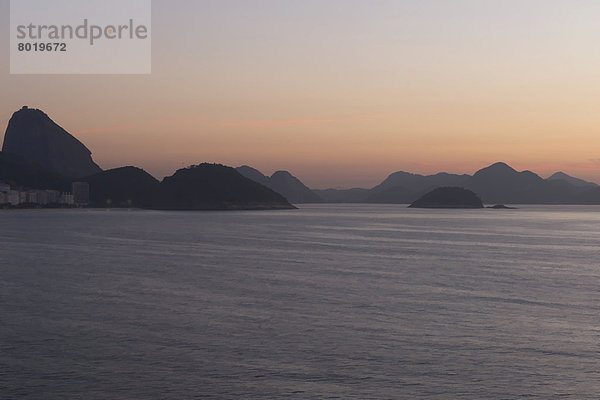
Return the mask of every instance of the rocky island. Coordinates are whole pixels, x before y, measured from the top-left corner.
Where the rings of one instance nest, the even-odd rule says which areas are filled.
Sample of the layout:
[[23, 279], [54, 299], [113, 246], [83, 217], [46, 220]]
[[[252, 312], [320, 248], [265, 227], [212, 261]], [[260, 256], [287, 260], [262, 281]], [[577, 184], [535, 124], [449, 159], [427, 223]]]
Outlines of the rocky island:
[[242, 175], [267, 187], [284, 196], [289, 201], [295, 204], [300, 203], [317, 203], [322, 202], [322, 199], [306, 186], [296, 177], [287, 171], [277, 171], [269, 177], [256, 169], [245, 165], [235, 169]]
[[437, 188], [427, 193], [414, 202], [408, 207], [413, 208], [428, 208], [471, 209], [482, 208], [484, 207], [481, 199], [472, 191], [459, 187], [440, 187], [442, 188]]
[[485, 208], [496, 209], [518, 209], [515, 207], [507, 206], [502, 204], [498, 204], [496, 205], [487, 207]]

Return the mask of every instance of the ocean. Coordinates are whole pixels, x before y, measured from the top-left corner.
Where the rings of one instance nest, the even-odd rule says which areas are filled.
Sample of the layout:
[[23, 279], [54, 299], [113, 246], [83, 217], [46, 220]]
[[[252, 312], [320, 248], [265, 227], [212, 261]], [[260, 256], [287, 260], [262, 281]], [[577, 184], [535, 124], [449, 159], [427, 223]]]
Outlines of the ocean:
[[521, 206], [515, 210], [418, 210], [399, 205], [301, 205], [299, 211], [167, 212], [133, 210], [40, 210], [0, 211], [0, 399], [539, 399], [591, 399], [600, 396], [600, 207], [567, 206]]

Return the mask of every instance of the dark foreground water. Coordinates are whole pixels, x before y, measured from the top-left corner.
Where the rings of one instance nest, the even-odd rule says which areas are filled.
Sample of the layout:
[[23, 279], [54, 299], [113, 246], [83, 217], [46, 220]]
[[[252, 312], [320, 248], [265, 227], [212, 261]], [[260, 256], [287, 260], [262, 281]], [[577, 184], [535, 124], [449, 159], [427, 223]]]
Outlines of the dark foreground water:
[[600, 396], [600, 208], [527, 206], [517, 210], [415, 210], [397, 206], [328, 206], [306, 206], [296, 211], [257, 212], [45, 211], [2, 211], [0, 219], [0, 399], [216, 399], [329, 398], [380, 399], [502, 399], [529, 398], [591, 399]]

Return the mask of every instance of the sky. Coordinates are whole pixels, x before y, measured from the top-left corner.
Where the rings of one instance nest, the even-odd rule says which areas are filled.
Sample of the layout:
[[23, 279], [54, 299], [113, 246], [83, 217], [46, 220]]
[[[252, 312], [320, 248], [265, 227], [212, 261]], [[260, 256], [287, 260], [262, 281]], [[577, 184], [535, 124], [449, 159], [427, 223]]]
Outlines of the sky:
[[373, 187], [394, 171], [471, 173], [494, 162], [505, 161], [518, 170], [531, 170], [545, 177], [558, 170], [600, 183], [600, 2], [589, 0], [437, 0], [300, 0], [153, 0], [152, 5], [152, 74], [144, 75], [9, 75], [9, 0], [0, 1], [0, 140], [12, 113], [25, 105], [44, 110], [52, 119], [83, 142], [91, 150], [95, 161], [104, 169], [128, 165], [140, 166], [160, 179], [179, 168], [203, 162], [217, 162], [232, 166], [251, 165], [266, 174], [287, 169], [312, 188]]

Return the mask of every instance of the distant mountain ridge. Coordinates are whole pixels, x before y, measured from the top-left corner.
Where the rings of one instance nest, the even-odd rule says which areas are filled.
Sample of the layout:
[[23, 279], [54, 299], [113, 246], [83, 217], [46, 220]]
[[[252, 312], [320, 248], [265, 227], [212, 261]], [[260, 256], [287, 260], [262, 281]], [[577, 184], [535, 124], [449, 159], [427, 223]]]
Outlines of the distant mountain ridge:
[[391, 174], [379, 184], [369, 190], [365, 188], [312, 190], [287, 171], [278, 171], [269, 177], [249, 166], [242, 166], [235, 169], [218, 164], [202, 164], [182, 169], [160, 182], [139, 168], [126, 167], [103, 171], [93, 162], [90, 151], [79, 141], [55, 123], [42, 111], [25, 107], [13, 114], [8, 125], [0, 158], [0, 181], [8, 183], [12, 186], [35, 189], [69, 190], [70, 183], [76, 180], [84, 180], [90, 184], [92, 202], [99, 205], [154, 207], [181, 209], [246, 209], [291, 208], [290, 203], [306, 203], [329, 202], [410, 204], [425, 194], [441, 187], [455, 187], [471, 190], [487, 204], [600, 204], [600, 186], [558, 171], [546, 179], [530, 171], [518, 171], [503, 162], [498, 162], [479, 170], [472, 175], [441, 172], [433, 175], [423, 175], [400, 171]]
[[534, 204], [581, 204], [586, 193], [590, 188], [585, 185], [574, 185], [564, 179], [544, 179], [529, 170], [517, 171], [505, 163], [499, 162], [478, 171], [464, 183], [464, 187], [479, 194], [485, 203]]
[[434, 175], [427, 175], [427, 176], [400, 171], [391, 174], [380, 184], [370, 190], [377, 191], [398, 186], [409, 187], [415, 191], [419, 191], [426, 190], [432, 187], [451, 186], [463, 184], [470, 176], [465, 174], [464, 175], [450, 174], [445, 172], [441, 172]]
[[485, 203], [507, 203], [511, 204], [518, 203], [555, 203], [558, 196], [563, 200], [564, 193], [531, 171], [523, 171], [519, 172], [503, 162], [499, 162], [482, 169], [478, 171], [464, 183], [464, 187], [473, 191], [479, 195]]
[[296, 204], [305, 203], [319, 203], [324, 201], [321, 198], [305, 185], [297, 178], [287, 171], [276, 171], [270, 178], [258, 170], [249, 166], [245, 165], [235, 169], [242, 175], [254, 181], [266, 186], [285, 197], [289, 201]]
[[598, 184], [581, 179], [570, 176], [563, 172], [559, 171], [550, 176], [545, 180], [552, 181], [563, 180], [574, 186], [592, 188], [600, 187]]
[[423, 194], [438, 187], [451, 187], [463, 185], [469, 177], [468, 175], [461, 175], [451, 174], [443, 172], [426, 176], [402, 171], [398, 171], [389, 175], [382, 183], [372, 188], [365, 201], [371, 203], [410, 203]]
[[600, 204], [600, 186], [594, 183], [572, 177], [562, 172], [555, 173], [547, 179], [543, 179], [538, 175], [530, 171], [517, 171], [504, 162], [498, 162], [479, 170], [472, 175], [460, 175], [443, 172], [432, 175], [423, 175], [400, 171], [391, 174], [378, 185], [370, 189], [362, 189], [338, 190], [334, 189], [314, 190], [327, 202], [410, 204], [426, 193], [438, 187], [461, 187], [473, 191], [487, 204]]

